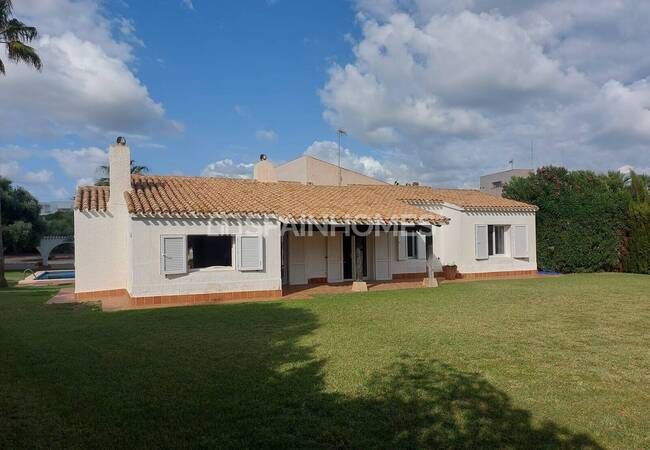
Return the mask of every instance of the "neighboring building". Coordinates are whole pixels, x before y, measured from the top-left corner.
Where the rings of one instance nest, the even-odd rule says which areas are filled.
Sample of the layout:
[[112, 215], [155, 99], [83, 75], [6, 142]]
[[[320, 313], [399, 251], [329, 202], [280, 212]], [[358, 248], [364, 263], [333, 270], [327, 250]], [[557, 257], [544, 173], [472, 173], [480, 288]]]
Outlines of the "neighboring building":
[[[279, 181], [294, 181], [308, 184], [339, 186], [339, 167], [335, 165], [308, 155], [304, 155], [296, 159], [280, 165], [275, 168], [277, 175]], [[355, 184], [370, 185], [384, 185], [388, 183], [362, 174], [352, 170], [341, 167], [340, 171], [341, 185], [351, 185]]]
[[54, 201], [50, 202], [40, 203], [40, 216], [49, 215], [61, 210], [66, 211], [71, 211], [74, 207], [74, 201]]
[[531, 169], [513, 169], [486, 175], [480, 177], [480, 191], [497, 196], [502, 196], [503, 186], [509, 182], [513, 177], [526, 177], [534, 171]]
[[[466, 278], [536, 273], [535, 216], [536, 206], [492, 196], [473, 190], [448, 190], [417, 186], [369, 185], [327, 186], [277, 181], [278, 175], [270, 161], [260, 161], [255, 168], [255, 180], [201, 177], [131, 175], [129, 169], [131, 157], [129, 147], [116, 144], [109, 149], [110, 187], [79, 187], [75, 201], [75, 246], [76, 272], [75, 291], [79, 299], [101, 298], [114, 295], [128, 295], [132, 304], [181, 303], [281, 296], [285, 285], [340, 282], [363, 277], [370, 280], [389, 280], [424, 277], [427, 269], [440, 273], [444, 264], [455, 264]], [[363, 264], [355, 264], [354, 255], [362, 256]]]

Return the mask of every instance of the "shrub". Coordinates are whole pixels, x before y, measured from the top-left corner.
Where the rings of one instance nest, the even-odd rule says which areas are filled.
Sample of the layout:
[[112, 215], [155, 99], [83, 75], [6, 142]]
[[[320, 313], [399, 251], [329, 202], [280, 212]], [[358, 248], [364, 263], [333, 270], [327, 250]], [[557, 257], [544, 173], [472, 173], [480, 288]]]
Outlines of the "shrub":
[[570, 171], [560, 167], [544, 167], [525, 178], [515, 178], [504, 187], [504, 196], [537, 205], [539, 209], [537, 216], [537, 249], [538, 265], [542, 268], [562, 272], [583, 272], [621, 270], [621, 249], [623, 241], [629, 195], [621, 178], [617, 178], [607, 175], [598, 175], [590, 171]]

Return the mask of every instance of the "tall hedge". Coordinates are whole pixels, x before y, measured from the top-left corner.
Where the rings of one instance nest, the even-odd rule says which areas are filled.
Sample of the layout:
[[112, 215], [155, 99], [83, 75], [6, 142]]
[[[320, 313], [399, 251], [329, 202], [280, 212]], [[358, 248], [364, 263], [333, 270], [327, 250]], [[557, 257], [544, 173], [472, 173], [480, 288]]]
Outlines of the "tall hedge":
[[560, 167], [543, 167], [527, 178], [515, 178], [504, 187], [504, 196], [537, 205], [539, 209], [537, 216], [537, 250], [538, 264], [540, 268], [562, 272], [586, 272], [620, 270], [622, 262], [621, 248], [625, 237], [627, 206], [629, 202], [629, 195], [620, 177], [602, 175], [598, 175], [590, 171], [570, 171]]

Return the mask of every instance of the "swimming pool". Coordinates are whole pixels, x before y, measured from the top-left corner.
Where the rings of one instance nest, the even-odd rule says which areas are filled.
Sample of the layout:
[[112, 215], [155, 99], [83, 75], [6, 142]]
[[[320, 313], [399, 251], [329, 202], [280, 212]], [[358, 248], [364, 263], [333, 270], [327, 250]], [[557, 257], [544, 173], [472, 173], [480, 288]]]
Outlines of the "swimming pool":
[[75, 276], [75, 272], [72, 270], [68, 271], [46, 271], [38, 273], [35, 277], [36, 280], [57, 280], [61, 279], [70, 280], [74, 280]]
[[17, 282], [19, 286], [50, 286], [75, 284], [75, 270], [50, 270], [48, 271], [39, 271], [26, 277], [26, 278]]

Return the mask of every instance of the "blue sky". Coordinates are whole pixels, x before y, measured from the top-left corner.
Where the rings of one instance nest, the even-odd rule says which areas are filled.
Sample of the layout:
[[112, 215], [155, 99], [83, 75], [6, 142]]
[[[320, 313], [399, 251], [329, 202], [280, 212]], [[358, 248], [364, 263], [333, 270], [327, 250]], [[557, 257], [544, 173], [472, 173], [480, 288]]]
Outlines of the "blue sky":
[[119, 135], [126, 135], [135, 159], [154, 173], [246, 177], [260, 152], [280, 163], [306, 152], [330, 161], [336, 156], [335, 129], [341, 125], [350, 132], [344, 141], [344, 165], [392, 181], [419, 181], [436, 186], [476, 187], [479, 174], [507, 168], [510, 158], [520, 167], [554, 164], [600, 171], [634, 168], [642, 172], [650, 172], [650, 56], [648, 52], [650, 7], [640, 0], [612, 1], [411, 0], [271, 1], [216, 2], [209, 0], [162, 0], [157, 2], [128, 0], [14, 0], [16, 16], [38, 27], [42, 35], [35, 44], [45, 64], [42, 74], [22, 65], [7, 64], [7, 76], [0, 79], [0, 174], [31, 190], [41, 200], [71, 198], [78, 184], [92, 183], [96, 167], [106, 161], [106, 147]]

